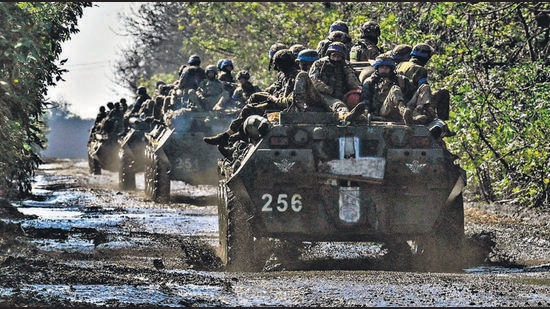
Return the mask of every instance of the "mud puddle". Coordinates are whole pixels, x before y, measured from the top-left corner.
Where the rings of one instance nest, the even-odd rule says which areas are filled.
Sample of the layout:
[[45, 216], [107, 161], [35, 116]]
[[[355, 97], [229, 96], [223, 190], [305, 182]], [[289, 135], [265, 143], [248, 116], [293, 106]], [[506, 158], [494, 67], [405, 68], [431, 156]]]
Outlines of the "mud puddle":
[[[292, 261], [280, 261], [276, 255], [268, 260], [263, 273], [225, 273], [215, 252], [218, 242], [217, 210], [212, 198], [216, 191], [211, 188], [193, 188], [183, 184], [173, 183], [173, 203], [166, 206], [145, 201], [138, 194], [86, 188], [68, 176], [48, 175], [49, 170], [54, 171], [61, 167], [52, 164], [44, 167], [46, 175], [37, 175], [33, 190], [33, 198], [21, 202], [16, 208], [27, 217], [1, 221], [20, 224], [25, 233], [25, 238], [36, 247], [36, 258], [31, 253], [24, 257], [7, 257], [1, 265], [6, 280], [0, 289], [0, 306], [5, 305], [1, 299], [10, 299], [9, 305], [24, 305], [33, 304], [53, 306], [163, 306], [170, 307], [193, 306], [335, 306], [362, 305], [377, 306], [408, 305], [458, 305], [486, 304], [499, 305], [497, 294], [486, 299], [473, 301], [465, 294], [438, 300], [446, 291], [437, 282], [420, 284], [412, 279], [425, 277], [424, 273], [410, 273], [402, 283], [391, 278], [400, 273], [373, 272], [373, 270], [393, 270], [383, 263], [384, 249], [379, 243], [308, 243], [299, 257]], [[549, 267], [527, 268], [479, 263], [459, 271], [449, 276], [486, 276], [548, 271]], [[91, 182], [114, 183], [112, 173], [87, 178]], [[417, 289], [428, 295], [435, 295], [432, 303], [423, 301]], [[459, 283], [446, 283], [452, 288], [463, 291]], [[400, 301], [394, 302], [388, 295], [400, 294]], [[144, 186], [138, 175], [137, 182], [138, 190]], [[539, 299], [530, 295], [532, 301]]]

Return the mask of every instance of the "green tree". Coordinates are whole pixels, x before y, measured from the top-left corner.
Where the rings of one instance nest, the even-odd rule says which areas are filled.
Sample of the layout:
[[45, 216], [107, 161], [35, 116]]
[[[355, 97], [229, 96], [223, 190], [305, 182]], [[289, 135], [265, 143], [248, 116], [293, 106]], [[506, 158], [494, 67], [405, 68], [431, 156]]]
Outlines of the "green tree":
[[[380, 45], [386, 51], [401, 43], [414, 44], [425, 42], [435, 47], [435, 54], [427, 64], [432, 89], [447, 88], [452, 94], [450, 127], [459, 134], [447, 140], [448, 148], [460, 157], [460, 163], [468, 172], [468, 189], [487, 201], [507, 201], [532, 207], [549, 207], [550, 201], [550, 139], [545, 132], [550, 132], [549, 105], [550, 83], [550, 3], [542, 2], [188, 2], [178, 3], [143, 4], [140, 10], [145, 16], [166, 6], [172, 13], [163, 16], [176, 22], [164, 22], [168, 32], [182, 34], [176, 41], [179, 46], [160, 58], [153, 52], [144, 57], [138, 49], [128, 59], [133, 62], [134, 79], [152, 86], [158, 76], [175, 80], [176, 63], [171, 70], [157, 69], [159, 63], [168, 58], [183, 61], [192, 53], [200, 54], [205, 64], [215, 64], [219, 58], [232, 58], [237, 69], [248, 67], [260, 85], [265, 87], [273, 81], [275, 73], [267, 71], [268, 51], [271, 44], [278, 41], [291, 45], [297, 43], [313, 48], [324, 38], [331, 23], [338, 19], [347, 21], [353, 38], [357, 39], [360, 25], [369, 20], [377, 21], [381, 27]], [[153, 40], [139, 39], [141, 48], [151, 50], [160, 43]], [[144, 26], [136, 30], [140, 38], [151, 36], [152, 28]], [[135, 23], [155, 24], [154, 21], [132, 16]]]
[[31, 188], [31, 179], [37, 166], [41, 163], [40, 154], [44, 141], [44, 123], [41, 118], [46, 107], [45, 98], [47, 88], [62, 79], [62, 75], [66, 70], [61, 68], [56, 62], [61, 51], [61, 43], [69, 39], [71, 34], [78, 32], [77, 21], [82, 15], [84, 7], [92, 6], [90, 2], [71, 3], [67, 2], [54, 3], [30, 2], [0, 2], [0, 9], [0, 58], [0, 125], [2, 129], [0, 133], [0, 189], [3, 195], [9, 197], [29, 192]]

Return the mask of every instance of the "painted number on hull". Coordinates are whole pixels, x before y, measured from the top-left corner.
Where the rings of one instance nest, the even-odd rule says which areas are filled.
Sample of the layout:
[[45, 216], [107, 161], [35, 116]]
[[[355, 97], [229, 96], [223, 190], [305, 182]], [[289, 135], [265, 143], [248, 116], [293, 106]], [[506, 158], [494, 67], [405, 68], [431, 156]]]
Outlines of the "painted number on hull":
[[290, 209], [296, 212], [300, 212], [302, 209], [302, 198], [300, 194], [294, 194], [289, 198], [288, 194], [279, 194], [275, 197], [267, 193], [262, 196], [262, 198], [265, 202], [262, 208], [262, 212], [271, 212], [275, 210], [280, 212], [284, 212]]

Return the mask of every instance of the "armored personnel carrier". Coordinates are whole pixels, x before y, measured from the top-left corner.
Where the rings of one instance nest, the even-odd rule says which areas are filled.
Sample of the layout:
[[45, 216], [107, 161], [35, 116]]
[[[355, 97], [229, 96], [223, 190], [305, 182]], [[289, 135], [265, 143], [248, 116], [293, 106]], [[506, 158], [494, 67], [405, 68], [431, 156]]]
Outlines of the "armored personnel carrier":
[[118, 154], [119, 163], [118, 168], [119, 190], [132, 190], [136, 189], [136, 173], [144, 171], [144, 158], [146, 141], [145, 133], [150, 132], [153, 126], [152, 121], [145, 121], [137, 117], [130, 117], [129, 122], [129, 131], [119, 140], [120, 148]]
[[117, 171], [119, 162], [117, 158], [117, 154], [120, 148], [118, 142], [118, 138], [116, 134], [109, 134], [99, 130], [95, 130], [92, 127], [87, 145], [88, 162], [90, 173], [96, 175], [100, 175], [103, 169], [113, 172]]
[[145, 193], [146, 197], [156, 202], [170, 202], [170, 180], [182, 181], [192, 185], [200, 185], [204, 184], [217, 185], [217, 161], [221, 156], [218, 150], [204, 142], [202, 137], [216, 134], [227, 129], [238, 110], [227, 110], [222, 112], [209, 112], [187, 111], [172, 119], [171, 124], [157, 124], [150, 133], [145, 134], [147, 141], [145, 148]]
[[[245, 121], [244, 130], [249, 136], [251, 142], [234, 145], [233, 159], [218, 159], [218, 202], [220, 255], [228, 271], [256, 271], [261, 269], [270, 253], [270, 244], [275, 240], [297, 244], [305, 242], [382, 242], [394, 256], [407, 257], [409, 252], [423, 255], [426, 262], [435, 259], [440, 264], [459, 252], [464, 238], [464, 227], [462, 191], [465, 184], [465, 171], [453, 162], [456, 157], [447, 151], [437, 135], [432, 134], [429, 126], [418, 125], [408, 126], [396, 123], [370, 120], [355, 124], [344, 123], [335, 113], [303, 113], [282, 112], [268, 115], [270, 119], [252, 115]], [[267, 121], [270, 125], [270, 130], [261, 137], [257, 129], [261, 123]]]

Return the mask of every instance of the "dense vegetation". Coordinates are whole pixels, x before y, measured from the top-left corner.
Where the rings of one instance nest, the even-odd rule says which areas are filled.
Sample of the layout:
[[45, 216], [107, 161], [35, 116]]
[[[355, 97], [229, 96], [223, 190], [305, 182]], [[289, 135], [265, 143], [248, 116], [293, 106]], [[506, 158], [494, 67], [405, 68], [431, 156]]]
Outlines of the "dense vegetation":
[[424, 41], [435, 47], [436, 53], [428, 65], [432, 87], [436, 89], [444, 87], [452, 91], [452, 112], [449, 124], [459, 135], [447, 139], [449, 148], [460, 156], [461, 164], [468, 172], [469, 190], [487, 201], [505, 201], [533, 207], [548, 207], [550, 202], [550, 105], [548, 98], [550, 93], [550, 3], [535, 2], [295, 2], [194, 2], [142, 4], [138, 10], [126, 18], [126, 29], [135, 39], [135, 45], [125, 51], [116, 68], [122, 84], [135, 89], [138, 84], [147, 84], [151, 91], [156, 80], [173, 81], [178, 68], [192, 53], [202, 56], [204, 65], [217, 63], [219, 58], [232, 58], [238, 69], [250, 68], [257, 84], [264, 87], [274, 80], [275, 73], [267, 71], [268, 51], [271, 44], [278, 41], [290, 45], [298, 43], [313, 48], [327, 35], [330, 24], [337, 19], [348, 21], [353, 39], [358, 37], [360, 24], [371, 19], [381, 24], [380, 44], [386, 51], [401, 43], [416, 44]]
[[84, 7], [92, 6], [90, 2], [71, 3], [67, 2], [52, 3], [24, 2], [0, 2], [0, 154], [0, 195], [9, 197], [23, 193], [28, 193], [31, 187], [31, 179], [37, 166], [41, 163], [40, 152], [44, 144], [44, 129], [43, 114], [46, 108], [45, 97], [48, 87], [62, 79], [62, 75], [66, 70], [60, 67], [61, 63], [56, 63], [61, 52], [61, 43], [69, 39], [71, 35], [77, 32], [77, 21], [82, 15]]
[[[264, 88], [273, 81], [275, 74], [267, 70], [269, 46], [278, 41], [291, 45], [297, 43], [313, 48], [327, 35], [330, 24], [337, 19], [348, 21], [353, 39], [358, 37], [360, 24], [368, 20], [376, 20], [381, 26], [382, 33], [379, 44], [386, 51], [401, 43], [429, 42], [437, 52], [428, 65], [433, 89], [446, 88], [452, 92], [452, 111], [449, 125], [458, 135], [447, 139], [448, 147], [460, 157], [461, 164], [468, 172], [469, 191], [488, 201], [505, 201], [533, 207], [548, 207], [550, 202], [550, 136], [545, 132], [550, 132], [550, 3], [542, 2], [243, 2], [155, 2], [141, 4], [138, 10], [124, 17], [126, 31], [135, 39], [133, 45], [123, 51], [115, 69], [121, 85], [135, 90], [139, 84], [146, 84], [151, 92], [157, 79], [172, 82], [179, 67], [192, 53], [200, 54], [204, 65], [217, 63], [219, 58], [232, 58], [238, 69], [250, 68], [254, 82]], [[0, 122], [3, 128], [0, 140], [0, 161], [2, 172], [2, 189], [11, 188], [14, 180], [22, 189], [29, 188], [26, 180], [40, 160], [36, 152], [41, 143], [43, 129], [40, 124], [45, 88], [59, 80], [64, 70], [54, 63], [60, 52], [60, 44], [76, 31], [76, 21], [88, 3], [0, 3], [0, 51]]]

